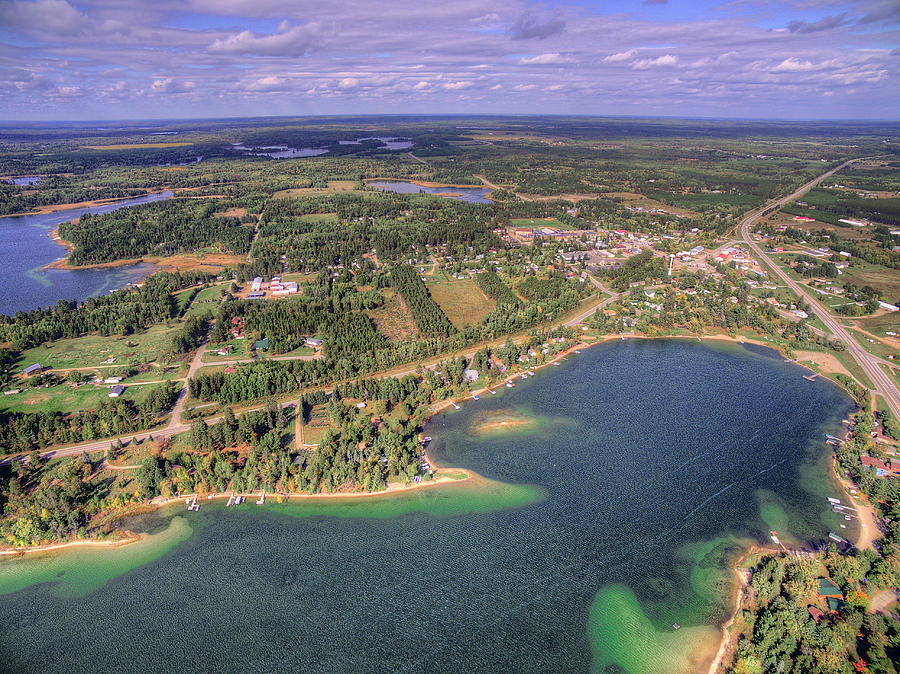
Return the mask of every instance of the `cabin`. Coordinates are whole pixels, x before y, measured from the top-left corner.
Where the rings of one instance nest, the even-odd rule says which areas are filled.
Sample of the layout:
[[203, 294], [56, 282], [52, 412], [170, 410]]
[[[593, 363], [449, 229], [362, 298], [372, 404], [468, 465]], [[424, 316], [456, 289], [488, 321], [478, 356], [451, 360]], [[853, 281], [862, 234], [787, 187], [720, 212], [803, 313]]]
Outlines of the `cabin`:
[[111, 387], [108, 397], [113, 398], [119, 397], [123, 393], [125, 392], [125, 385], [118, 384]]
[[313, 338], [306, 338], [304, 342], [306, 346], [317, 349], [323, 345], [323, 341], [321, 339]]
[[268, 351], [269, 347], [269, 342], [268, 338], [264, 338], [259, 340], [254, 343], [254, 350]]
[[810, 615], [814, 620], [818, 624], [825, 617], [825, 613], [817, 607], [813, 606], [809, 606], [808, 611]]
[[839, 587], [827, 578], [818, 578], [818, 585], [817, 596], [820, 598], [828, 598], [841, 599], [843, 598], [843, 594]]

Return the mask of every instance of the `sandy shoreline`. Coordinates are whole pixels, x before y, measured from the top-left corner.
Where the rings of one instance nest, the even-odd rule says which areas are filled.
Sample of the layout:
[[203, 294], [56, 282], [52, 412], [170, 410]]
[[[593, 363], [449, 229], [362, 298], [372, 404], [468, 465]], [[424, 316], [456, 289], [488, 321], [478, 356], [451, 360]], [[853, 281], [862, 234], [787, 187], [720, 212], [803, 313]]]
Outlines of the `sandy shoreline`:
[[0, 557], [7, 556], [21, 556], [29, 554], [54, 551], [77, 547], [118, 547], [130, 544], [138, 541], [144, 536], [126, 530], [122, 532], [127, 537], [114, 540], [79, 540], [62, 543], [57, 543], [46, 545], [0, 550]]

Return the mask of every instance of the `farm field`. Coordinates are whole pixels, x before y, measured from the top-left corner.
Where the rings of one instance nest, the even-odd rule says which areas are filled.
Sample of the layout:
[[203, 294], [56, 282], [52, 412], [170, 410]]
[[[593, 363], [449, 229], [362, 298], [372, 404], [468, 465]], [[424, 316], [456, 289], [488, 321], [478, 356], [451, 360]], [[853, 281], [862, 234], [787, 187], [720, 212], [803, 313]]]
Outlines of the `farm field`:
[[[67, 383], [45, 388], [28, 390], [18, 394], [0, 396], [0, 411], [21, 413], [38, 412], [76, 412], [80, 410], [93, 409], [108, 399], [109, 387], [85, 384], [76, 388]], [[142, 402], [154, 387], [152, 384], [144, 386], [128, 386], [120, 398], [132, 400], [138, 403]]]
[[455, 327], [460, 328], [467, 324], [471, 325], [479, 322], [495, 309], [495, 303], [480, 290], [473, 280], [469, 279], [461, 280], [454, 279], [446, 281], [428, 282], [427, 286], [433, 297]]
[[357, 182], [350, 180], [330, 180], [327, 188], [318, 188], [314, 187], [304, 188], [293, 188], [277, 191], [272, 196], [277, 199], [287, 199], [306, 196], [317, 195], [324, 195], [337, 192], [355, 191], [357, 187]]
[[880, 291], [888, 302], [900, 301], [900, 271], [877, 265], [857, 261], [845, 270], [841, 280], [860, 286], [870, 286]]
[[861, 328], [878, 336], [883, 336], [885, 332], [890, 331], [900, 333], [900, 312], [883, 312], [871, 315], [871, 316], [853, 319], [853, 323]]
[[103, 365], [112, 367], [102, 369], [113, 369], [117, 366], [133, 365], [160, 360], [168, 347], [172, 336], [179, 328], [160, 324], [151, 327], [143, 333], [125, 336], [109, 336], [89, 335], [78, 338], [59, 340], [30, 349], [22, 353], [15, 364], [15, 369], [20, 370], [34, 363], [39, 363], [46, 368], [61, 369], [91, 368]]

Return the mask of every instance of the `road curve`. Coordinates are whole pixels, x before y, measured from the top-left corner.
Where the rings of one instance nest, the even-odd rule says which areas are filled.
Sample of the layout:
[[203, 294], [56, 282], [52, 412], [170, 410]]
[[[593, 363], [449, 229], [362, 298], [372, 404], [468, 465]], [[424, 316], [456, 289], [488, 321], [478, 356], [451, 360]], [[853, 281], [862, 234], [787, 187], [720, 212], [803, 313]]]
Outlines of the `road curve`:
[[743, 240], [769, 269], [809, 305], [814, 313], [835, 336], [847, 344], [849, 352], [873, 383], [874, 392], [882, 396], [885, 400], [896, 418], [900, 419], [900, 390], [888, 375], [879, 367], [881, 359], [867, 352], [841, 323], [814, 297], [768, 257], [750, 235], [750, 228], [762, 215], [765, 211], [773, 207], [781, 207], [806, 193], [826, 178], [849, 165], [864, 158], [857, 158], [845, 162], [807, 183], [788, 196], [768, 202], [758, 209], [747, 215], [740, 225], [740, 234]]

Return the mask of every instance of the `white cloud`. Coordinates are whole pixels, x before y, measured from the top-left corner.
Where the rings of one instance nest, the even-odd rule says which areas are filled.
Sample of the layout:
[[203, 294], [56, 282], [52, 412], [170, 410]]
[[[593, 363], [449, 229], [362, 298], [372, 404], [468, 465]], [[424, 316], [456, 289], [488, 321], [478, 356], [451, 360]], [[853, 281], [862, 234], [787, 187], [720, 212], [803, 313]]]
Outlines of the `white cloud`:
[[442, 85], [444, 89], [451, 90], [459, 90], [466, 89], [473, 86], [473, 82], [469, 81], [457, 81], [453, 82], [447, 82]]
[[318, 27], [315, 23], [302, 26], [297, 26], [270, 35], [259, 35], [246, 30], [214, 41], [207, 49], [211, 53], [234, 54], [253, 54], [265, 56], [303, 56], [309, 53], [318, 39]]
[[151, 89], [153, 93], [168, 94], [175, 94], [191, 92], [195, 89], [195, 83], [192, 81], [186, 81], [176, 80], [170, 76], [166, 78], [156, 79], [153, 83]]
[[637, 50], [632, 49], [627, 51], [615, 53], [608, 56], [603, 59], [603, 62], [618, 62], [625, 61], [632, 58], [637, 54]]
[[631, 67], [636, 70], [644, 70], [656, 67], [672, 67], [676, 65], [678, 61], [678, 57], [671, 54], [666, 54], [653, 59], [649, 58], [645, 59], [641, 59], [632, 63]]
[[801, 60], [795, 57], [788, 57], [772, 69], [773, 72], [807, 72], [817, 69], [809, 60]]
[[537, 85], [533, 84], [518, 84], [513, 87], [513, 90], [521, 92], [528, 91], [532, 90], [537, 88]]
[[277, 92], [289, 90], [289, 80], [275, 76], [268, 76], [257, 79], [249, 85], [246, 90], [258, 92]]
[[413, 89], [419, 91], [424, 90], [429, 88], [430, 84], [428, 81], [422, 80], [421, 80], [413, 86]]
[[338, 88], [344, 90], [353, 89], [359, 87], [359, 80], [356, 78], [348, 77], [340, 80], [338, 84]]
[[571, 59], [565, 57], [558, 53], [546, 53], [530, 57], [522, 57], [519, 61], [520, 64], [531, 65], [548, 65], [563, 64], [571, 62]]

